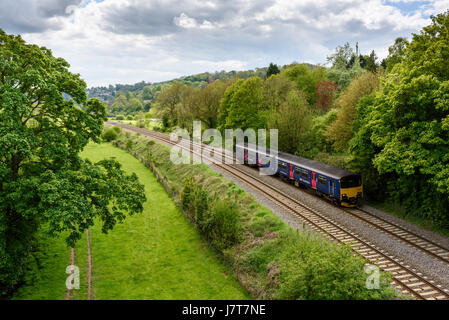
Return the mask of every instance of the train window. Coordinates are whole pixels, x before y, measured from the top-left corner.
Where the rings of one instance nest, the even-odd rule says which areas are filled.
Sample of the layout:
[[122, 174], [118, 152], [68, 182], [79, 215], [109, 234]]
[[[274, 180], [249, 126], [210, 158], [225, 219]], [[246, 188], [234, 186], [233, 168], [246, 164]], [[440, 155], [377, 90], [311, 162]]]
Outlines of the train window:
[[359, 187], [362, 185], [361, 176], [359, 175], [353, 175], [355, 176], [351, 176], [345, 177], [340, 180], [342, 189], [350, 188]]
[[319, 176], [319, 178], [318, 182], [323, 185], [326, 185], [327, 181], [325, 177], [321, 176]]
[[287, 168], [287, 164], [279, 161], [278, 164], [278, 166], [282, 169], [286, 170]]
[[306, 178], [306, 180], [309, 176], [308, 171], [304, 169], [298, 168], [296, 168], [295, 171], [296, 174], [301, 176], [302, 178]]

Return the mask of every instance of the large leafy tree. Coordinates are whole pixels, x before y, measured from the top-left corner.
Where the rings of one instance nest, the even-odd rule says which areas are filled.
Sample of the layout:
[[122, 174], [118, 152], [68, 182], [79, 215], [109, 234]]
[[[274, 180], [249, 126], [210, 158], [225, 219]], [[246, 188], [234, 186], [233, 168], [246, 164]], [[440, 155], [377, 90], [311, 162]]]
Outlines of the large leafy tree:
[[[112, 160], [105, 160], [95, 164], [80, 158], [79, 154], [89, 141], [98, 142], [106, 116], [106, 108], [96, 99], [87, 100], [85, 91], [86, 85], [79, 75], [69, 72], [69, 64], [63, 59], [54, 57], [49, 49], [28, 44], [19, 36], [8, 35], [0, 29], [0, 295], [7, 294], [20, 283], [26, 268], [26, 264], [33, 241], [33, 233], [44, 223], [51, 234], [68, 231], [67, 241], [72, 247], [86, 228], [93, 225], [95, 219], [102, 220], [104, 233], [111, 229], [116, 222], [122, 220], [127, 212], [133, 213], [142, 211], [145, 196], [143, 187], [135, 175], [126, 175], [120, 168], [120, 164]], [[72, 98], [67, 100], [64, 96]]]
[[298, 90], [295, 82], [290, 80], [286, 77], [282, 75], [278, 74], [266, 79], [263, 84], [263, 99], [266, 109], [270, 110], [273, 113], [278, 113], [280, 107], [282, 103], [286, 102], [289, 92], [294, 91], [298, 96], [301, 92]]
[[239, 128], [245, 130], [249, 128], [255, 129], [255, 130], [266, 127], [266, 116], [265, 114], [266, 108], [263, 102], [263, 81], [258, 77], [252, 77], [245, 80], [239, 80], [227, 89], [221, 103], [219, 114], [219, 128], [222, 130], [230, 128], [238, 129]]
[[400, 37], [396, 39], [394, 44], [388, 48], [389, 53], [388, 57], [384, 60], [384, 67], [388, 70], [386, 71], [391, 71], [394, 66], [396, 64], [401, 62], [405, 56], [405, 53], [408, 45], [408, 41], [404, 38]]
[[374, 73], [377, 71], [378, 67], [378, 65], [376, 61], [377, 60], [377, 56], [374, 50], [373, 50], [370, 55], [366, 58], [365, 63], [364, 69]]
[[[444, 200], [448, 203], [449, 189], [449, 29], [449, 12], [432, 17], [432, 24], [424, 28], [420, 34], [413, 35], [413, 39], [408, 46], [403, 61], [395, 64], [390, 73], [383, 79], [381, 92], [376, 96], [372, 105], [364, 117], [365, 128], [363, 132], [367, 134], [375, 152], [372, 162], [379, 173], [396, 177], [394, 192], [401, 193], [400, 199], [414, 205], [411, 201], [422, 198], [427, 202], [422, 212], [436, 220], [445, 221], [449, 218], [447, 208], [442, 205], [436, 209], [437, 204]], [[358, 148], [353, 148], [355, 155], [359, 153]], [[356, 135], [355, 142], [360, 140], [360, 136]]]
[[280, 73], [279, 67], [276, 64], [270, 63], [269, 67], [267, 69], [266, 77], [267, 79], [271, 77], [269, 76], [275, 75]]
[[341, 93], [336, 102], [338, 109], [338, 113], [336, 121], [331, 124], [326, 130], [324, 134], [330, 143], [331, 141], [335, 150], [343, 152], [347, 151], [349, 142], [353, 136], [352, 125], [356, 119], [357, 113], [357, 105], [360, 99], [378, 89], [379, 85], [379, 75], [371, 72], [366, 72], [352, 81], [352, 83], [345, 89]]
[[331, 55], [327, 58], [328, 62], [332, 65], [327, 71], [327, 78], [334, 83], [338, 84], [338, 90], [342, 90], [346, 88], [352, 81], [356, 77], [364, 73], [364, 69], [361, 67], [361, 63], [360, 56], [357, 49], [355, 55], [349, 43], [347, 43], [343, 46], [338, 46], [335, 51], [335, 53]]
[[315, 105], [316, 109], [326, 112], [332, 108], [335, 98], [335, 94], [338, 89], [338, 85], [330, 81], [321, 81], [316, 84], [315, 88], [315, 92], [316, 100]]
[[295, 89], [288, 92], [284, 100], [282, 101], [277, 109], [272, 109], [269, 114], [267, 124], [270, 129], [278, 129], [279, 139], [278, 144], [279, 150], [280, 150], [294, 154], [303, 152], [306, 147], [308, 147], [307, 142], [310, 141], [311, 135], [312, 115], [312, 111], [303, 92], [299, 92]]
[[179, 82], [176, 82], [163, 89], [158, 95], [156, 99], [156, 113], [165, 121], [172, 125], [176, 125], [178, 120], [177, 108], [179, 103], [180, 103], [185, 92], [185, 85]]
[[237, 81], [236, 77], [226, 81], [218, 80], [213, 82], [208, 85], [198, 93], [198, 103], [200, 108], [200, 112], [199, 117], [209, 128], [215, 128], [218, 123], [218, 117], [220, 106], [221, 101], [227, 88]]
[[299, 90], [304, 92], [306, 96], [308, 102], [311, 106], [316, 102], [315, 89], [317, 83], [321, 82], [326, 80], [326, 70], [322, 67], [317, 67], [311, 70], [308, 64], [296, 64], [282, 68], [281, 75], [286, 77], [290, 80], [295, 82]]

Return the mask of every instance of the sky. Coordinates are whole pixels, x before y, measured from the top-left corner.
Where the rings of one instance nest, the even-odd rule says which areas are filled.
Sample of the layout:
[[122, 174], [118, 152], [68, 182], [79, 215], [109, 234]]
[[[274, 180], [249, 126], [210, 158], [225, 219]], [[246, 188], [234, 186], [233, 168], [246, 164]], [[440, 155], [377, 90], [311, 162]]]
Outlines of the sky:
[[265, 67], [271, 62], [281, 65], [297, 62], [325, 64], [327, 56], [333, 53], [336, 47], [348, 42], [354, 47], [357, 41], [362, 53], [369, 54], [373, 49], [381, 59], [387, 56], [389, 47], [399, 35], [410, 39], [411, 35], [430, 23], [430, 16], [449, 10], [449, 0], [418, 1], [412, 0], [170, 0], [0, 0], [0, 28], [10, 34], [21, 34], [25, 41], [52, 49], [54, 56], [62, 57], [70, 63], [72, 72], [79, 73], [89, 86], [100, 86], [119, 83], [132, 84], [140, 81], [159, 82], [183, 76], [205, 72], [243, 70]]

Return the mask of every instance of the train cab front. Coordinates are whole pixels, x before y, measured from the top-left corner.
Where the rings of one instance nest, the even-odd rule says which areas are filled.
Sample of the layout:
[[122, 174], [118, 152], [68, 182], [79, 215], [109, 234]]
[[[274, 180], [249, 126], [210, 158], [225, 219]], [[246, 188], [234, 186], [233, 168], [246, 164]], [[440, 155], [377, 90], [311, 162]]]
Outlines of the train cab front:
[[340, 202], [342, 206], [347, 207], [357, 207], [360, 203], [363, 198], [363, 189], [362, 180], [360, 175], [354, 175], [350, 176], [344, 177], [340, 179]]

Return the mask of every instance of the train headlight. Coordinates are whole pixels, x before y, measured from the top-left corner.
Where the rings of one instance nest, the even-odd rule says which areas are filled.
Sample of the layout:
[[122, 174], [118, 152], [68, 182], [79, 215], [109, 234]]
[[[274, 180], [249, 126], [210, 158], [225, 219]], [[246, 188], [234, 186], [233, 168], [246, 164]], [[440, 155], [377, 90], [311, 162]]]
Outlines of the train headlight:
[[348, 199], [347, 194], [343, 194], [342, 197], [343, 199], [347, 199], [347, 197]]

